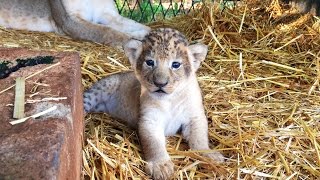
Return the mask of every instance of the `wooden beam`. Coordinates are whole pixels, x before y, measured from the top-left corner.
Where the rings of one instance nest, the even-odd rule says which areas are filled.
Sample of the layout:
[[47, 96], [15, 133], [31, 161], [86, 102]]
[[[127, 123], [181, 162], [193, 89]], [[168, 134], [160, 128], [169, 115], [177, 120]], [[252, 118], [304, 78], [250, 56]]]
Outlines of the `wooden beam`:
[[25, 78], [23, 77], [19, 77], [16, 79], [15, 90], [15, 94], [14, 111], [13, 118], [18, 119], [20, 119], [24, 117], [25, 105]]

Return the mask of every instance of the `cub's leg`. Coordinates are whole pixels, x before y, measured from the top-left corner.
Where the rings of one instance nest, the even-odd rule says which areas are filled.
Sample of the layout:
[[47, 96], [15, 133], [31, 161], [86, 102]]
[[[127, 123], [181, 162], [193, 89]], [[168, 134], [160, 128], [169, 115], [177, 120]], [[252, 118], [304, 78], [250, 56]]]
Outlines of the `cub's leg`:
[[[205, 116], [206, 115], [204, 115], [196, 117], [192, 117], [189, 123], [182, 126], [182, 133], [185, 139], [188, 141], [190, 149], [195, 150], [210, 150], [209, 146], [208, 133], [208, 129], [207, 120]], [[213, 152], [211, 153], [201, 153], [205, 156], [209, 157], [214, 160], [220, 162], [224, 162], [224, 156], [219, 152]]]
[[173, 163], [170, 159], [169, 155], [166, 150], [166, 144], [164, 131], [164, 127], [162, 127], [162, 119], [161, 114], [163, 113], [158, 113], [152, 110], [148, 110], [149, 112], [148, 114], [144, 114], [140, 119], [138, 128], [140, 141], [142, 145], [144, 155], [147, 162], [146, 168], [146, 172], [151, 175], [154, 179], [159, 180], [170, 179], [174, 171], [174, 167]]

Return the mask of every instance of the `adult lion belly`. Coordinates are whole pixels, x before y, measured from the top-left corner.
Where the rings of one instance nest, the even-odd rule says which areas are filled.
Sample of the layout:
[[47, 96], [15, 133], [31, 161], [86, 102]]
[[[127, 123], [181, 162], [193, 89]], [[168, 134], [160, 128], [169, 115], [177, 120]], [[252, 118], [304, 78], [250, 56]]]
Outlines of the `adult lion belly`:
[[0, 0], [0, 26], [8, 28], [36, 31], [51, 32], [56, 30], [55, 25], [51, 18], [50, 7], [47, 0]]

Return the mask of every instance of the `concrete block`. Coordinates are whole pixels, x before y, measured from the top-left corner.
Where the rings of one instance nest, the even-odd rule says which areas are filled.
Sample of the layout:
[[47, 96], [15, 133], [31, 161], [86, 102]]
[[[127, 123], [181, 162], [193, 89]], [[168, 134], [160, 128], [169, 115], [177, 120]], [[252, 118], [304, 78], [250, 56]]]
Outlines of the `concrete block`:
[[[25, 117], [33, 115], [55, 106], [58, 109], [37, 118], [31, 118], [24, 122], [12, 126], [9, 122], [13, 120], [13, 108], [15, 93], [15, 89], [12, 88], [0, 94], [0, 179], [80, 179], [81, 168], [83, 133], [83, 108], [82, 91], [79, 54], [75, 53], [33, 51], [25, 49], [16, 48], [12, 49], [0, 48], [0, 70], [4, 67], [3, 62], [6, 62], [7, 72], [1, 71], [5, 78], [0, 79], [0, 91], [15, 84], [16, 77], [27, 77], [25, 84], [26, 99], [25, 110]], [[49, 59], [52, 58], [51, 64], [40, 64]], [[39, 74], [33, 75], [38, 72]]]

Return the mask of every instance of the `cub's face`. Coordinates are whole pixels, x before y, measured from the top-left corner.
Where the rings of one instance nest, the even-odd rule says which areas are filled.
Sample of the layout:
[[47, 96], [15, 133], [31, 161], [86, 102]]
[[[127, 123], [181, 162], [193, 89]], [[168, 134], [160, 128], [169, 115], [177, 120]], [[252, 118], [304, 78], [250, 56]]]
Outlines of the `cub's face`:
[[162, 28], [151, 31], [142, 42], [137, 40], [131, 40], [124, 46], [125, 52], [129, 59], [135, 71], [136, 75], [142, 86], [143, 86], [151, 93], [158, 95], [164, 95], [173, 93], [178, 87], [185, 85], [190, 76], [195, 76], [195, 72], [198, 68], [202, 60], [204, 60], [207, 53], [207, 46], [201, 44], [189, 45], [185, 37], [179, 32], [175, 30], [167, 28]]

